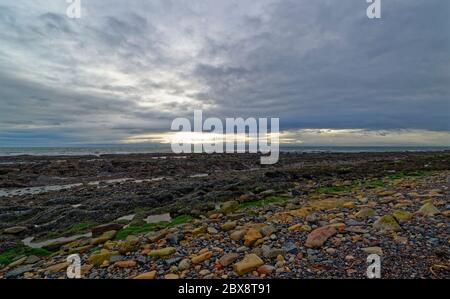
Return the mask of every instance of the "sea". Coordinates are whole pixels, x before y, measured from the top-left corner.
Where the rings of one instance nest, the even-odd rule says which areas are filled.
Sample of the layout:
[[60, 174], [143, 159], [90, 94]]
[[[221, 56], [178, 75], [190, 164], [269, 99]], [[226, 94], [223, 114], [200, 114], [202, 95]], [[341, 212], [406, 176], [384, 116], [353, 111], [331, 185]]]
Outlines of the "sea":
[[[75, 147], [0, 147], [0, 157], [28, 155], [33, 156], [67, 156], [90, 155], [117, 154], [157, 153], [171, 153], [171, 146], [99, 146], [91, 146], [85, 147], [77, 146]], [[280, 145], [280, 152], [295, 152], [314, 153], [327, 152], [331, 153], [336, 152], [406, 152], [431, 151], [450, 151], [450, 146], [315, 146], [293, 145]]]

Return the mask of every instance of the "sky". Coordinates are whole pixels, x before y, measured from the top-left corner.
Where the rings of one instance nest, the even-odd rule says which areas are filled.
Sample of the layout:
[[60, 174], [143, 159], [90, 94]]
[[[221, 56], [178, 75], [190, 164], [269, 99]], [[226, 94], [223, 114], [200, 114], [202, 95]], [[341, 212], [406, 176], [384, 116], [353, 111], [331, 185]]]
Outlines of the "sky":
[[364, 0], [129, 0], [81, 0], [81, 18], [71, 19], [65, 14], [69, 4], [64, 0], [0, 0], [0, 146], [8, 147], [41, 146], [80, 146], [90, 144], [133, 144], [143, 142], [159, 142], [161, 138], [151, 139], [169, 133], [171, 122], [178, 117], [192, 118], [194, 109], [201, 109], [206, 117], [275, 117], [280, 119], [281, 142], [311, 145], [450, 145], [450, 0], [381, 0], [381, 19], [369, 19], [366, 14], [368, 3]]

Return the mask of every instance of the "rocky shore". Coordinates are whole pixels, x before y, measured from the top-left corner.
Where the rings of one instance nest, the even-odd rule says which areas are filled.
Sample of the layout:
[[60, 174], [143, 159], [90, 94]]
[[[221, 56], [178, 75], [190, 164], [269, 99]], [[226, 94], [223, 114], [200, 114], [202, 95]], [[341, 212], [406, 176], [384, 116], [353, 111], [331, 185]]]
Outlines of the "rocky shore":
[[91, 279], [120, 278], [152, 279], [195, 278], [365, 278], [370, 253], [381, 256], [382, 278], [450, 278], [450, 221], [450, 152], [403, 153], [283, 153], [277, 166], [261, 167], [258, 155], [161, 155], [149, 154], [64, 157], [34, 157], [28, 156], [0, 158], [0, 278], [65, 278], [69, 255], [80, 255], [82, 277]]

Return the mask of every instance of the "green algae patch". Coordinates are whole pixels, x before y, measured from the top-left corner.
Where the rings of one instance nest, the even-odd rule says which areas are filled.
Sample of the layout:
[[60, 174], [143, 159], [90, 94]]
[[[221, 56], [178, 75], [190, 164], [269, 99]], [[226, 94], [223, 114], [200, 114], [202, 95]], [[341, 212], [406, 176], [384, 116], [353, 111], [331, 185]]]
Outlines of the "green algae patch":
[[118, 232], [115, 238], [117, 240], [123, 240], [129, 235], [135, 235], [145, 233], [164, 228], [178, 225], [189, 222], [194, 218], [190, 215], [181, 215], [169, 221], [166, 221], [157, 223], [138, 225], [131, 225], [128, 227], [123, 229]]

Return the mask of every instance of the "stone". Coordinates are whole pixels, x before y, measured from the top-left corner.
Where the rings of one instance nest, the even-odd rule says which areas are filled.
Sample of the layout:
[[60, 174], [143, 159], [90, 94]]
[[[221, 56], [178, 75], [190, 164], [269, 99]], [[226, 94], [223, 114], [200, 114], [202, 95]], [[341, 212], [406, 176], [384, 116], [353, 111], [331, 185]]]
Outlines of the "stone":
[[220, 210], [221, 208], [221, 212], [225, 214], [228, 214], [238, 209], [239, 207], [239, 202], [235, 201], [227, 201], [222, 204]]
[[382, 248], [380, 247], [369, 247], [365, 248], [360, 249], [366, 253], [371, 254], [376, 254], [380, 256], [384, 255], [383, 254]]
[[208, 227], [207, 230], [208, 233], [211, 234], [217, 234], [218, 232], [218, 230], [212, 227]]
[[259, 267], [258, 267], [257, 271], [260, 275], [264, 274], [265, 275], [272, 273], [275, 269], [276, 268], [270, 265], [263, 265]]
[[172, 245], [178, 245], [184, 238], [184, 234], [182, 233], [171, 233], [167, 235], [166, 234], [166, 238], [168, 242]]
[[299, 231], [303, 225], [301, 224], [296, 224], [291, 226], [287, 229], [290, 231]]
[[133, 260], [128, 260], [126, 261], [118, 261], [114, 263], [114, 267], [123, 268], [133, 268], [137, 266], [137, 262]]
[[261, 233], [256, 229], [252, 228], [248, 230], [244, 237], [244, 245], [248, 247], [249, 247], [256, 243], [255, 242], [263, 237]]
[[260, 233], [265, 237], [269, 236], [273, 234], [277, 231], [273, 226], [269, 225], [265, 226], [260, 229]]
[[385, 231], [400, 231], [401, 229], [400, 225], [398, 223], [394, 217], [390, 215], [385, 215], [381, 217], [373, 224], [373, 227], [378, 230]]
[[219, 263], [223, 266], [225, 267], [231, 265], [234, 261], [238, 259], [240, 255], [237, 253], [228, 253], [224, 255], [219, 259]]
[[242, 246], [238, 248], [237, 247], [236, 252], [240, 253], [248, 251], [248, 247], [244, 246]]
[[169, 256], [175, 253], [176, 252], [176, 248], [172, 247], [167, 247], [161, 249], [151, 250], [148, 254], [148, 256], [155, 257], [164, 257]]
[[224, 231], [229, 231], [234, 229], [237, 225], [237, 221], [229, 221], [225, 223], [221, 226], [221, 229]]
[[16, 227], [11, 227], [4, 229], [3, 233], [6, 234], [19, 234], [25, 231], [26, 229], [27, 231], [27, 228], [22, 226], [14, 226]]
[[286, 254], [285, 250], [280, 248], [273, 248], [267, 245], [263, 245], [261, 248], [263, 257], [268, 258], [274, 258], [278, 256], [278, 255], [282, 255]]
[[160, 240], [166, 236], [167, 234], [167, 230], [162, 230], [155, 232], [151, 232], [145, 235], [146, 238], [151, 242], [156, 242]]
[[119, 261], [124, 261], [125, 259], [126, 258], [122, 255], [114, 255], [116, 256], [112, 256], [109, 260], [110, 263], [115, 263]]
[[185, 259], [181, 260], [178, 266], [178, 268], [180, 271], [184, 271], [189, 269], [191, 266], [191, 260], [189, 259]]
[[194, 264], [198, 264], [203, 262], [208, 259], [212, 257], [212, 252], [208, 251], [201, 254], [195, 256], [191, 258], [192, 263]]
[[172, 280], [179, 279], [179, 275], [171, 273], [170, 274], [166, 274], [164, 277], [165, 279]]
[[101, 235], [106, 232], [111, 231], [118, 231], [122, 229], [124, 225], [115, 223], [109, 223], [111, 224], [106, 224], [98, 226], [95, 227], [91, 229], [92, 235], [94, 237], [100, 236]]
[[27, 257], [25, 256], [22, 257], [12, 262], [8, 265], [9, 268], [13, 268], [21, 265], [24, 264], [27, 259]]
[[289, 242], [284, 244], [283, 249], [285, 252], [293, 254], [297, 254], [299, 250], [298, 249], [296, 245], [292, 242]]
[[206, 226], [202, 226], [192, 230], [191, 232], [193, 236], [196, 236], [204, 234], [207, 232], [207, 228]]
[[158, 271], [149, 271], [151, 272], [147, 272], [139, 275], [135, 277], [134, 278], [134, 279], [141, 280], [150, 280], [155, 279], [157, 272]]
[[118, 248], [119, 253], [123, 254], [127, 254], [125, 253], [136, 251], [138, 247], [139, 239], [137, 236], [129, 235], [125, 240], [119, 243]]
[[372, 217], [376, 216], [376, 211], [374, 209], [368, 208], [363, 208], [358, 212], [354, 215], [358, 218], [365, 218]]
[[114, 230], [109, 231], [105, 232], [100, 236], [91, 240], [91, 245], [97, 245], [102, 244], [108, 241], [113, 239], [115, 236], [117, 232]]
[[28, 272], [32, 271], [33, 267], [32, 265], [26, 265], [14, 269], [7, 272], [5, 276], [7, 278], [14, 278], [19, 276], [27, 272]]
[[335, 226], [329, 225], [328, 226], [324, 226], [314, 230], [308, 235], [305, 245], [306, 247], [311, 248], [321, 247], [330, 237], [336, 234], [338, 230]]
[[109, 261], [113, 256], [119, 255], [119, 252], [115, 251], [102, 250], [101, 252], [92, 254], [88, 259], [88, 262], [91, 264], [98, 266], [102, 265], [105, 261]]
[[65, 271], [70, 264], [69, 262], [61, 262], [63, 263], [59, 263], [48, 267], [44, 270], [53, 273], [57, 273], [63, 271]]
[[171, 266], [175, 264], [180, 262], [182, 259], [182, 257], [178, 257], [180, 256], [177, 257], [169, 258], [165, 260], [165, 263], [169, 266]]
[[236, 231], [230, 234], [230, 238], [235, 241], [240, 241], [245, 236], [246, 232], [245, 230], [239, 230], [237, 231]]
[[243, 260], [233, 265], [233, 268], [236, 273], [241, 276], [256, 269], [264, 264], [263, 260], [258, 256], [255, 254], [249, 254], [245, 256]]
[[29, 255], [25, 261], [25, 264], [33, 264], [38, 262], [42, 259], [35, 255], [30, 255], [30, 257]]
[[397, 210], [392, 213], [392, 214], [395, 219], [400, 223], [406, 222], [413, 218], [413, 214], [407, 211]]
[[427, 202], [421, 207], [417, 213], [421, 215], [427, 217], [431, 217], [441, 213], [440, 212], [431, 202]]

